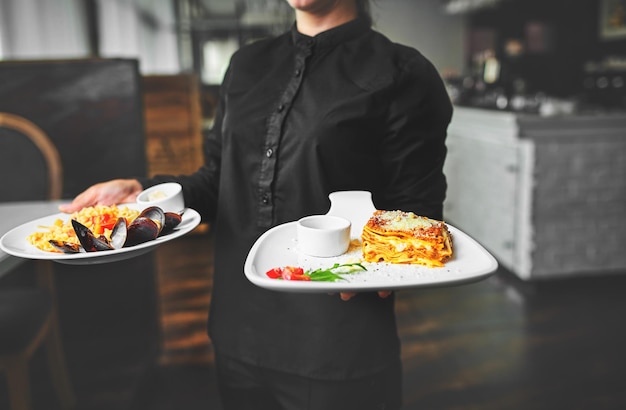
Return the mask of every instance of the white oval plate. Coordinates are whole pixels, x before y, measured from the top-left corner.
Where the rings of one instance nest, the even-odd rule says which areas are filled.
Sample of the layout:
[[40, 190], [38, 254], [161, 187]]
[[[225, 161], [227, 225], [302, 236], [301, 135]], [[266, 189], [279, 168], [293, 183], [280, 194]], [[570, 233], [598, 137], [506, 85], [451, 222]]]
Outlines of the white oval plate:
[[362, 263], [368, 270], [344, 275], [345, 280], [333, 282], [291, 281], [267, 278], [266, 272], [272, 268], [286, 266], [298, 266], [308, 270], [320, 268], [329, 268], [334, 264], [361, 262], [362, 257], [360, 239], [361, 230], [374, 208], [371, 202], [371, 196], [360, 191], [348, 191], [331, 194], [331, 213], [351, 220], [353, 224], [352, 243], [348, 252], [337, 257], [323, 258], [307, 256], [298, 251], [297, 245], [296, 222], [291, 222], [274, 227], [263, 234], [255, 243], [249, 253], [244, 266], [244, 272], [247, 278], [256, 285], [270, 290], [293, 292], [351, 292], [385, 290], [397, 290], [405, 288], [452, 286], [481, 280], [495, 272], [498, 266], [496, 259], [477, 242], [460, 230], [447, 224], [452, 235], [454, 247], [454, 257], [442, 268], [431, 268], [415, 264]]
[[[197, 211], [186, 207], [180, 225], [170, 233], [159, 237], [154, 240], [126, 248], [116, 250], [95, 252], [84, 252], [72, 254], [65, 254], [42, 251], [28, 242], [26, 238], [33, 233], [41, 229], [40, 226], [51, 226], [56, 219], [66, 219], [70, 216], [65, 213], [59, 213], [30, 221], [12, 229], [0, 238], [0, 248], [6, 253], [20, 258], [44, 260], [50, 260], [61, 263], [79, 265], [109, 263], [127, 259], [149, 252], [159, 245], [177, 238], [186, 234], [199, 225], [201, 218]], [[132, 209], [141, 209], [138, 204], [119, 204], [119, 206], [127, 206]]]

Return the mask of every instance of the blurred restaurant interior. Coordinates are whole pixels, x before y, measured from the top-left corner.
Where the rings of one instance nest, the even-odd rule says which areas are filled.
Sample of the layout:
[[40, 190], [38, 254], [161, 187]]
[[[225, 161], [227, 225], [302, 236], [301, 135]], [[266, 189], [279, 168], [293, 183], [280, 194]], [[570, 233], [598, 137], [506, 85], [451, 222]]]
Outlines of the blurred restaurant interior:
[[[498, 260], [499, 269], [487, 279], [461, 286], [397, 291], [396, 298], [405, 376], [405, 409], [626, 409], [626, 297], [626, 5], [626, 0], [371, 0], [374, 27], [394, 41], [417, 48], [432, 61], [444, 79], [455, 109], [448, 133], [446, 221], [472, 236]], [[94, 182], [123, 177], [190, 173], [202, 164], [202, 133], [211, 127], [220, 84], [232, 52], [244, 44], [289, 30], [294, 14], [285, 0], [0, 0], [0, 148], [2, 233], [34, 217], [21, 215], [24, 201], [47, 201], [39, 216], [54, 213], [59, 201], [68, 201]], [[205, 222], [191, 233], [132, 259], [97, 265], [42, 263], [0, 253], [0, 409], [149, 410], [176, 409], [219, 409], [210, 341], [205, 330], [212, 283], [211, 226]], [[43, 156], [17, 134], [34, 132]], [[15, 292], [27, 287], [39, 290], [22, 301]], [[16, 342], [28, 346], [18, 356], [8, 354]]]

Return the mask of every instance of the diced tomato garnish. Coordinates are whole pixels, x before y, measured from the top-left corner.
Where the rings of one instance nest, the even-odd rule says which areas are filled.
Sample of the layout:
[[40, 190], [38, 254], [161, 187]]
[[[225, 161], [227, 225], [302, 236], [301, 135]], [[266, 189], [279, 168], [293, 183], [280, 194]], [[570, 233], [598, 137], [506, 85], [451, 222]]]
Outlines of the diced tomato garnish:
[[112, 230], [116, 223], [116, 220], [107, 220], [107, 221], [100, 224], [101, 228], [103, 232], [107, 229], [110, 230]]
[[287, 266], [283, 269], [282, 274], [282, 278], [285, 280], [299, 280], [300, 277], [303, 276], [303, 269], [301, 268]]
[[269, 278], [276, 279], [282, 277], [282, 268], [273, 268], [266, 272], [266, 274]]
[[271, 269], [265, 273], [267, 276], [273, 279], [296, 280], [309, 281], [310, 279], [309, 275], [306, 275], [303, 268], [290, 266], [286, 266], [284, 267], [279, 267]]
[[92, 230], [94, 234], [99, 235], [103, 235], [106, 229], [112, 230], [116, 223], [117, 219], [113, 214], [109, 213], [104, 213], [92, 217], [91, 220], [93, 228]]

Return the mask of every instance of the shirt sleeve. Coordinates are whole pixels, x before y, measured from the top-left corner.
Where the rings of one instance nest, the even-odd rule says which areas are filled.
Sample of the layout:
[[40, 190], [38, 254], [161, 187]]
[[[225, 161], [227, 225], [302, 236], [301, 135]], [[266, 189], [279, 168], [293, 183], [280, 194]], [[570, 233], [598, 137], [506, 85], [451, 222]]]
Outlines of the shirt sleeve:
[[386, 209], [400, 209], [436, 219], [443, 219], [443, 203], [445, 198], [447, 185], [443, 167], [447, 152], [445, 141], [448, 127], [452, 114], [452, 105], [442, 80], [435, 68], [430, 62], [419, 55], [420, 58], [412, 58], [401, 69], [393, 91], [387, 115], [388, 124], [381, 148], [381, 158], [385, 184], [383, 198], [379, 198], [379, 203]]

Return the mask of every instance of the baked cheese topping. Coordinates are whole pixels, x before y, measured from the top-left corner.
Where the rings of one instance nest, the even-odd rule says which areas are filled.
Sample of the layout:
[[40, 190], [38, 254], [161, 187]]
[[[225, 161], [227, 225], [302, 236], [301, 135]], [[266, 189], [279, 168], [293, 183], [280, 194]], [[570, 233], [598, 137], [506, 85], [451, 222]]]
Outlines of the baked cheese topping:
[[440, 267], [452, 257], [452, 238], [445, 223], [425, 217], [416, 215], [412, 212], [376, 210], [364, 227], [362, 235], [362, 248], [364, 260], [368, 262], [380, 262], [416, 264], [420, 264], [432, 267]]
[[376, 213], [372, 216], [377, 219], [376, 223], [379, 225], [384, 226], [386, 230], [399, 231], [406, 231], [420, 229], [426, 229], [435, 226], [441, 222], [424, 217], [418, 216], [412, 212], [392, 211], [386, 211], [384, 212]]

